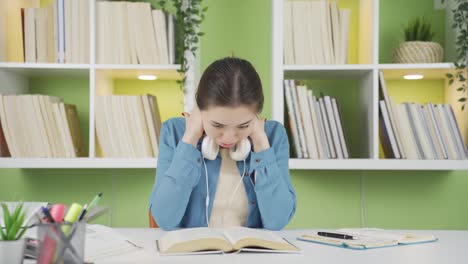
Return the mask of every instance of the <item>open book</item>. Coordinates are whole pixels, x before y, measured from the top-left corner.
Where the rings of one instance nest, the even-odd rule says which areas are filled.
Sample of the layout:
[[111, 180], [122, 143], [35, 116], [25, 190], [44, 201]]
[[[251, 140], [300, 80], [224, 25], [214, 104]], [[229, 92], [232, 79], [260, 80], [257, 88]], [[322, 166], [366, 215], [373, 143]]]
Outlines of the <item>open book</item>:
[[157, 241], [158, 251], [162, 254], [199, 254], [246, 251], [270, 252], [285, 253], [299, 253], [301, 250], [283, 238], [270, 231], [240, 227], [232, 227], [224, 229], [208, 228], [202, 227], [198, 228], [182, 229], [168, 232]]
[[335, 234], [341, 234], [351, 236], [353, 239], [344, 239], [319, 235], [320, 231], [298, 237], [299, 240], [335, 246], [353, 249], [366, 249], [404, 245], [424, 243], [437, 241], [437, 238], [431, 235], [421, 235], [407, 234], [394, 231], [390, 231], [382, 229], [372, 228], [356, 228], [354, 229], [340, 229], [332, 231], [323, 231]]

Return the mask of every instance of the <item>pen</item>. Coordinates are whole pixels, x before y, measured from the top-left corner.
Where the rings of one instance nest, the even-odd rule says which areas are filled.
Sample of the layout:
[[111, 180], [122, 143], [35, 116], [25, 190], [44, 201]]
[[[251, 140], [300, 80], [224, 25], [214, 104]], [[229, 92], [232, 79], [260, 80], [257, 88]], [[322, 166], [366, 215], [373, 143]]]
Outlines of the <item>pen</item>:
[[99, 201], [102, 195], [102, 192], [99, 192], [88, 205], [87, 208], [85, 208], [80, 216], [80, 219], [78, 220], [82, 220], [87, 212], [91, 210]]
[[338, 233], [324, 232], [318, 232], [317, 234], [320, 236], [336, 238], [341, 239], [354, 239], [354, 237], [350, 235], [342, 234]]
[[102, 195], [102, 192], [101, 192], [96, 195], [88, 206], [87, 211], [91, 210], [91, 208], [95, 206], [99, 201]]
[[81, 221], [84, 217], [84, 216], [86, 213], [87, 207], [88, 209], [88, 204], [86, 204], [83, 206], [83, 210], [80, 215], [78, 219], [78, 221]]

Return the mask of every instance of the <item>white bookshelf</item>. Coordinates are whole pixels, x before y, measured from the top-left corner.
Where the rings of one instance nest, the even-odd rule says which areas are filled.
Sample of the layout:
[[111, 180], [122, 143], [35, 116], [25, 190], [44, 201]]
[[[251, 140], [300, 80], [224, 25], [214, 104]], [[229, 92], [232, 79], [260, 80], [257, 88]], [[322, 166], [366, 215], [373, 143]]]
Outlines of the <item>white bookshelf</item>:
[[[183, 77], [179, 74], [180, 64], [132, 64], [128, 65], [116, 64], [101, 64], [96, 61], [96, 12], [95, 5], [99, 0], [89, 0], [90, 22], [89, 32], [90, 36], [89, 49], [89, 63], [83, 64], [63, 63], [22, 63], [0, 62], [0, 93], [9, 94], [17, 94], [34, 93], [34, 90], [30, 91], [29, 83], [32, 78], [39, 77], [48, 77], [69, 78], [80, 77], [89, 81], [89, 87], [85, 87], [82, 92], [89, 95], [89, 109], [84, 109], [89, 115], [89, 132], [88, 157], [72, 158], [0, 158], [0, 168], [124, 168], [156, 168], [157, 158], [151, 158], [136, 159], [130, 158], [109, 158], [97, 157], [95, 137], [95, 98], [99, 92], [106, 94], [112, 87], [114, 79], [136, 79], [139, 74], [155, 74], [159, 80], [179, 80]], [[84, 121], [80, 119], [81, 127]], [[194, 71], [193, 66], [189, 71]], [[74, 103], [72, 100], [66, 103]]]
[[156, 158], [133, 159], [129, 158], [56, 158], [52, 159], [42, 158], [0, 158], [0, 168], [156, 168], [157, 160]]
[[360, 36], [358, 40], [358, 64], [294, 65], [284, 64], [283, 55], [283, 40], [284, 34], [283, 30], [284, 4], [286, 0], [272, 0], [272, 118], [284, 124], [284, 116], [285, 110], [283, 84], [284, 79], [353, 79], [358, 80], [360, 102], [359, 107], [362, 137], [368, 138], [360, 145], [366, 156], [362, 158], [318, 160], [304, 159], [290, 159], [290, 169], [307, 170], [468, 170], [468, 160], [409, 160], [379, 159], [379, 134], [378, 98], [379, 94], [378, 79], [378, 72], [383, 70], [386, 80], [394, 80], [401, 79], [404, 74], [418, 73], [423, 74], [426, 79], [444, 79], [446, 73], [455, 67], [452, 63], [417, 64], [379, 64], [379, 0], [359, 0], [359, 31], [370, 33], [365, 36]]

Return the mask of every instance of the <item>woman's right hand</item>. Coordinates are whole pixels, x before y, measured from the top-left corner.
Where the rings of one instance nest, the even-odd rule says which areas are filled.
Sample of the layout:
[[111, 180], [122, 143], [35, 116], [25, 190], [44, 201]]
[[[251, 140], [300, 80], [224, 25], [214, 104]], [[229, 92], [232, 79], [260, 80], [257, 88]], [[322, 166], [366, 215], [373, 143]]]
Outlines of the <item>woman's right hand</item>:
[[186, 122], [186, 127], [184, 135], [182, 139], [183, 142], [193, 145], [195, 148], [198, 142], [198, 141], [202, 136], [204, 131], [201, 117], [201, 113], [198, 107], [194, 106], [191, 113], [185, 112], [182, 113], [185, 118]]

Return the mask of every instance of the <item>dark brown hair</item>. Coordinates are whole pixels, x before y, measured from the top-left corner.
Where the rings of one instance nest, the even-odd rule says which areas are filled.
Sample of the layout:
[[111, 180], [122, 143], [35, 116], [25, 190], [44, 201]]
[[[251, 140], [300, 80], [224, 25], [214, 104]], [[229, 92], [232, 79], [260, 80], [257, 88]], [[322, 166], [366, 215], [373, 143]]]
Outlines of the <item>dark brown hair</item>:
[[200, 110], [205, 110], [211, 106], [234, 107], [243, 106], [252, 107], [258, 113], [262, 111], [264, 100], [261, 81], [258, 74], [250, 62], [243, 59], [231, 57], [227, 57], [216, 61], [209, 65], [201, 77], [197, 91], [195, 96], [197, 104]]

